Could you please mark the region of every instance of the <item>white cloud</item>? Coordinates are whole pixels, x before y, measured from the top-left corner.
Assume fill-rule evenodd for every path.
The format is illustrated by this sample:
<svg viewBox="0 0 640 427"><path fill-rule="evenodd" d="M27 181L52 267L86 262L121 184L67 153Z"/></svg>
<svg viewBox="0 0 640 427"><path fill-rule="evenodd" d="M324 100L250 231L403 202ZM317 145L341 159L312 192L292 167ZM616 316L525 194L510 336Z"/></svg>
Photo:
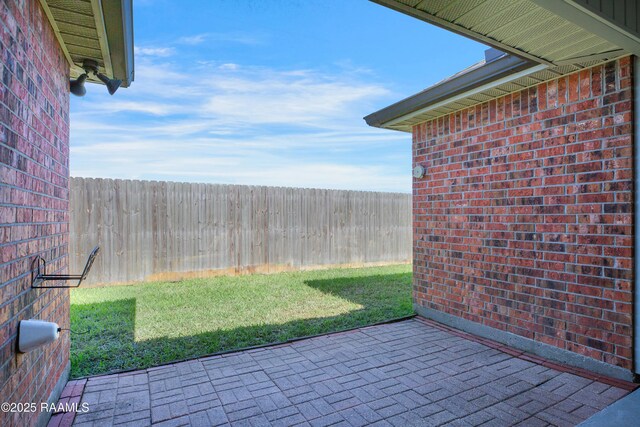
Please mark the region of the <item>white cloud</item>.
<svg viewBox="0 0 640 427"><path fill-rule="evenodd" d="M96 176L116 178L152 179L193 182L229 183L235 184L317 188L387 191L408 191L411 182L407 172L384 163L374 164L344 164L350 159L340 158L315 160L307 156L293 156L280 153L270 153L259 147L239 147L229 143L216 143L212 141L209 146L187 143L163 143L159 141L133 141L128 142L99 144L72 148L73 157L84 159L81 166L73 168L73 176ZM104 158L109 158L108 166L104 167ZM406 155L408 159L411 153L407 150Z"/></svg>
<svg viewBox="0 0 640 427"><path fill-rule="evenodd" d="M332 73L301 69L282 70L229 63L209 63L188 67L158 57L144 56L136 62L136 80L130 88L119 90L113 98L96 86L89 87L86 98L74 98L71 131L71 175L103 177L330 188L390 191L410 191L410 135L369 128L361 118L392 96L385 87L356 72L342 70Z"/></svg>
<svg viewBox="0 0 640 427"><path fill-rule="evenodd" d="M210 130L216 131L216 126L238 128L254 128L263 124L285 124L330 129L346 123L351 127L362 122L361 118L368 110L357 111L364 105L372 105L371 101L389 95L389 91L380 85L358 80L358 76L350 74L332 75L306 70L276 70L263 67L249 67L231 63L224 63L214 67L209 64L187 68L175 63L152 61L148 58L142 58L137 65L136 80L130 88L119 91L115 97L108 97L83 108L81 114L96 111L103 113L135 112L158 116L181 114L208 124ZM91 94L99 95L99 88L90 87Z"/></svg>
<svg viewBox="0 0 640 427"><path fill-rule="evenodd" d="M135 54L138 56L144 56L167 57L172 56L175 52L174 48L170 47L143 47L135 46Z"/></svg>
<svg viewBox="0 0 640 427"><path fill-rule="evenodd" d="M154 102L128 101L115 101L102 104L96 109L106 112L120 113L127 112L135 112L146 113L151 115L164 116L175 112L176 110L173 105Z"/></svg>
<svg viewBox="0 0 640 427"><path fill-rule="evenodd" d="M211 43L233 43L247 45L256 45L264 43L265 36L261 35L237 32L230 32L228 33L204 33L188 36L180 37L177 41L178 44L189 45L193 46L202 44L206 42Z"/></svg>
<svg viewBox="0 0 640 427"><path fill-rule="evenodd" d="M178 43L190 45L196 45L202 43L206 40L207 36L207 34L199 34L197 35L181 37L178 39Z"/></svg>
<svg viewBox="0 0 640 427"><path fill-rule="evenodd" d="M350 81L339 77L314 74L309 71L276 73L264 70L260 72L251 72L246 75L238 73L232 76L213 79L210 83L216 90L217 94L210 97L203 106L203 112L216 117L223 117L227 120L237 122L268 123L292 123L303 125L324 127L331 121L340 121L340 118L348 114L353 105L361 101L376 98L389 92L378 85Z"/></svg>
<svg viewBox="0 0 640 427"><path fill-rule="evenodd" d="M238 69L239 67L239 65L238 64L230 63L224 63L226 64L221 64L218 68L221 70L230 71L234 71Z"/></svg>

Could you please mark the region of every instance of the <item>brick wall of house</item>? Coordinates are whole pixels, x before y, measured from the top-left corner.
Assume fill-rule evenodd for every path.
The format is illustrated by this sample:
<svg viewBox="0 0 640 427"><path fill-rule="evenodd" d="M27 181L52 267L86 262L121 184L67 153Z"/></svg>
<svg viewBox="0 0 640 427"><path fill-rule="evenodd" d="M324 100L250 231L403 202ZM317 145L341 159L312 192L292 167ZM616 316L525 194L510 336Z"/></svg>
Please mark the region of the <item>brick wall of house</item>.
<svg viewBox="0 0 640 427"><path fill-rule="evenodd" d="M67 290L31 290L31 269L32 258L39 253L48 261L48 272L66 272L68 245L69 107L68 83L69 66L38 0L1 0L0 6L0 262L0 395L3 402L46 402L68 363L69 347L68 333L63 333L56 342L24 355L16 352L17 325L19 320L33 318L54 321L64 327L69 327L69 295ZM37 420L38 413L0 413L0 425L31 425Z"/></svg>
<svg viewBox="0 0 640 427"><path fill-rule="evenodd" d="M414 299L417 304L629 369L632 365L633 202L632 115L632 75L630 57L574 73L413 127L413 161L426 167L426 177L414 180Z"/></svg>

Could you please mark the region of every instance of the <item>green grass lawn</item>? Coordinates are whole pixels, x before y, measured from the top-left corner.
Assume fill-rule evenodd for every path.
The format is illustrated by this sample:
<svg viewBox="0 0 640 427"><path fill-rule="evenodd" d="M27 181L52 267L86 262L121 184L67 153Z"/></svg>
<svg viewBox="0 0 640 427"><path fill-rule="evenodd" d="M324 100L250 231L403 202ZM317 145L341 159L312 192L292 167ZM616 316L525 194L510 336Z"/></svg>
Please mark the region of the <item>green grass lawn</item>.
<svg viewBox="0 0 640 427"><path fill-rule="evenodd" d="M216 352L282 341L293 338L352 328L412 314L411 293L411 267L406 265L370 268L321 270L316 271L185 280L177 283L160 282L114 287L75 289L71 291L71 327L74 331L71 337L71 376L76 377L134 368L141 368Z"/></svg>

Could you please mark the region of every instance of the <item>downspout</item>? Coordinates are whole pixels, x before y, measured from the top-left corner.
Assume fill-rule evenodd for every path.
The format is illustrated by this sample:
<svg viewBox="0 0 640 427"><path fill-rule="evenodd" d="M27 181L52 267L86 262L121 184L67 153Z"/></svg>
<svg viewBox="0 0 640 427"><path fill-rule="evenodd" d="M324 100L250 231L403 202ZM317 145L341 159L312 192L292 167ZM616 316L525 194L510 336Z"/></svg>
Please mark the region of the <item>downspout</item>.
<svg viewBox="0 0 640 427"><path fill-rule="evenodd" d="M634 291L633 296L634 300L633 335L634 357L634 372L640 375L640 285L638 279L640 272L640 234L638 229L640 225L640 117L640 57L633 55L633 62L632 76L633 80L633 111L632 116L634 125L633 126L634 188L634 253Z"/></svg>

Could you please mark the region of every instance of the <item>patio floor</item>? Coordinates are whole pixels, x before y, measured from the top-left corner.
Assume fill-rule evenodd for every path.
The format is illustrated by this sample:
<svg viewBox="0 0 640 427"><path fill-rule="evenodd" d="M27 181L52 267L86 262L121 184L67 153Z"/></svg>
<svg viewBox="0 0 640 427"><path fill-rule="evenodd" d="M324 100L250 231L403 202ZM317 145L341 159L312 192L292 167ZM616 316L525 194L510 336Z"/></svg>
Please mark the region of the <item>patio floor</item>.
<svg viewBox="0 0 640 427"><path fill-rule="evenodd" d="M89 404L89 412L76 414L74 426L103 425L203 425L310 425L314 426L411 425L575 425L627 394L629 389L613 386L539 364L540 360L519 358L517 352L507 353L439 327L431 322L415 319L308 339L288 344L193 360L155 368L70 382L62 399L78 399ZM64 414L52 417L52 423L60 423Z"/></svg>

